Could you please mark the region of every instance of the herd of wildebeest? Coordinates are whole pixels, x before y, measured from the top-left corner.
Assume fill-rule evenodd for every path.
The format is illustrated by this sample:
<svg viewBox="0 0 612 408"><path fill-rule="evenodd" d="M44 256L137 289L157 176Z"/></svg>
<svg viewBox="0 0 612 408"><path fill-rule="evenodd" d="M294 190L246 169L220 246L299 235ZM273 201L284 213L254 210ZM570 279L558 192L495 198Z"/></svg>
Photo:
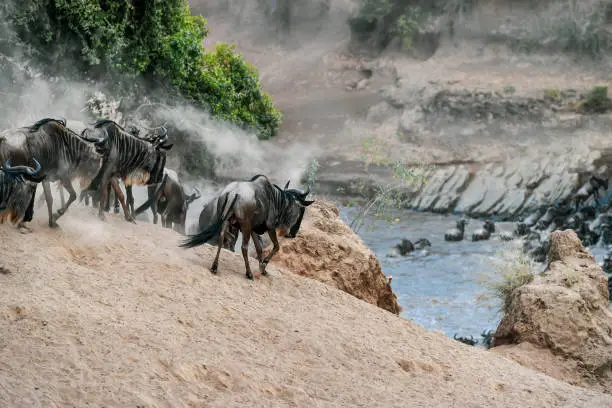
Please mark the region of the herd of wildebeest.
<svg viewBox="0 0 612 408"><path fill-rule="evenodd" d="M110 119L98 120L79 134L69 128L64 120L45 118L28 127L15 130L25 136L20 144L12 145L4 134L0 139L0 222L8 220L24 232L32 231L25 225L33 219L35 195L38 184L42 185L48 212L48 223L51 228L58 227L57 222L78 197L72 182L79 178L82 183L79 201L98 207L98 218L105 220L105 212L109 212L111 191L115 193L115 211L121 203L126 221L133 222L137 215L151 208L155 224L159 213L164 227L171 227L184 235L187 210L191 202L201 197L197 190L191 194L186 193L175 172L165 167L167 155L173 145L168 142L168 131L163 127L150 129L133 125L125 128ZM294 238L299 230L306 207L314 202L306 199L311 190L289 189L289 182L282 188L270 182L266 176L259 174L248 180L231 182L215 197L204 205L199 218L198 233L189 237L179 246L189 248L208 243L219 247L210 270L217 273L219 255L222 247L233 251L240 231L242 235L242 250L247 278L253 279L248 260L248 244L252 237L258 258L260 273L266 275L266 266L279 247L277 233L288 238ZM134 209L133 185L147 185L148 198L140 207ZM54 212L51 182L59 182L61 195L61 207ZM267 256L263 257L262 241L260 236L267 232L274 246ZM124 183L126 194L121 191L120 180ZM64 200L63 188L68 192L68 200Z"/></svg>
<svg viewBox="0 0 612 408"><path fill-rule="evenodd" d="M612 201L608 199L612 194L609 190L608 179L592 174L585 183L572 196L553 205L539 207L521 221L517 222L514 231L500 231L497 235L500 240L509 241L520 237L523 241L522 250L536 262L542 263L546 261L550 243L550 235L552 231L571 229L575 231L585 247L599 245L604 248L609 248L601 266L608 276L608 288L612 300ZM431 247L429 240L422 238L413 243L409 240L404 239L396 245L392 253L404 256L415 250ZM467 218L461 217L456 223L455 228L448 229L444 236L445 241L456 242L464 240L466 226L471 221ZM496 224L488 218L481 228L474 230L470 237L472 241L478 241L489 240L496 233ZM603 193L606 200L600 200Z"/></svg>

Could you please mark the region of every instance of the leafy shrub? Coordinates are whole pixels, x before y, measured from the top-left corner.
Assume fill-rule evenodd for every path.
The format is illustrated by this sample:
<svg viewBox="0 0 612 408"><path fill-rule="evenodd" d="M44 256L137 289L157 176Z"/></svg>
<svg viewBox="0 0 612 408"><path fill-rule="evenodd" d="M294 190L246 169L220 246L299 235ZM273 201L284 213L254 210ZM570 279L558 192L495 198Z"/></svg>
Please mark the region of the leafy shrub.
<svg viewBox="0 0 612 408"><path fill-rule="evenodd" d="M185 98L199 106L209 109L213 116L256 131L260 138L266 139L275 135L282 118L268 94L262 91L257 70L249 64L227 44L218 44L214 50L206 51L201 42L208 32L205 19L191 14L186 0L149 1L139 2L131 0L100 1L96 0L22 0L0 4L0 17L11 23L15 35L11 36L5 50L14 49L18 46L46 72L53 75L62 74L85 77L99 81L108 79L114 87L113 91L124 94L132 92L141 93L157 87L162 88L165 101L175 97Z"/></svg>
<svg viewBox="0 0 612 408"><path fill-rule="evenodd" d="M497 273L496 277L482 282L493 298L499 300L501 307L501 311L506 312L515 290L526 284L532 282L536 275L536 267L532 259L520 249L503 252L493 262ZM482 301L490 296L484 295L481 299Z"/></svg>
<svg viewBox="0 0 612 408"><path fill-rule="evenodd" d="M604 113L608 110L612 108L612 101L608 97L608 86L596 86L588 94L583 102L579 103L578 107L578 111L585 113Z"/></svg>

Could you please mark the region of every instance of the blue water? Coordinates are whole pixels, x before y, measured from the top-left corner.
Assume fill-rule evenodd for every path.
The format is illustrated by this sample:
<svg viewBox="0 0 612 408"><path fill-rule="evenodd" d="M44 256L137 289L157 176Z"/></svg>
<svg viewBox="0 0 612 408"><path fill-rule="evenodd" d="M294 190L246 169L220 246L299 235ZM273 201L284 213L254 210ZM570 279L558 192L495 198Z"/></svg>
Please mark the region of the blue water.
<svg viewBox="0 0 612 408"><path fill-rule="evenodd" d="M370 224L361 228L358 233L368 247L374 251L381 262L384 273L392 278L392 287L403 309L402 316L431 330L441 330L449 337L473 335L477 339L484 330L495 330L501 318L499 299L492 297L487 285L500 280L506 271L500 267L505 256L516 257L520 241L502 241L494 235L489 241L472 242L468 239L458 242L444 242L444 230L454 227L458 216L405 211L396 215L400 220L391 226L385 221L370 219ZM415 241L420 238L428 238L432 245L429 254L415 252L407 257L391 258L386 256L390 248L394 247L403 237ZM466 229L466 237L471 236L471 231L482 227L483 221L471 220ZM350 221L354 212L353 208L340 208L340 214L345 222ZM514 230L514 223L502 222L496 224L496 233L501 230L510 231ZM590 248L600 263L605 255L605 248ZM535 264L536 273L541 271L545 265Z"/></svg>

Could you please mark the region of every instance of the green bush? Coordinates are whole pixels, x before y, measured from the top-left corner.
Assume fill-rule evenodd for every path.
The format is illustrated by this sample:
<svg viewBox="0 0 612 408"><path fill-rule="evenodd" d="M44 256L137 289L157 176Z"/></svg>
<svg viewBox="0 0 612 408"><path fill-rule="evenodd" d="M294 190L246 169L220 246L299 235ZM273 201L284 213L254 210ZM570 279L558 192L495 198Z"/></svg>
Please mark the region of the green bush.
<svg viewBox="0 0 612 408"><path fill-rule="evenodd" d="M125 93L138 92L139 85L144 85L145 90L162 87L165 99L179 96L209 110L213 116L256 131L260 138L266 139L275 135L282 118L268 94L262 91L257 70L249 64L227 44L218 44L214 50L206 51L201 42L207 34L206 20L198 16L192 16L186 0L150 0L146 1L124 0L107 1L81 0L23 0L0 4L0 17L9 22L14 32L7 50L18 46L48 74L90 78L98 81L109 80L114 86L113 92Z"/></svg>
<svg viewBox="0 0 612 408"><path fill-rule="evenodd" d="M578 107L578 111L584 113L604 113L612 108L612 101L608 97L608 86L595 86L588 94L583 102L579 103Z"/></svg>

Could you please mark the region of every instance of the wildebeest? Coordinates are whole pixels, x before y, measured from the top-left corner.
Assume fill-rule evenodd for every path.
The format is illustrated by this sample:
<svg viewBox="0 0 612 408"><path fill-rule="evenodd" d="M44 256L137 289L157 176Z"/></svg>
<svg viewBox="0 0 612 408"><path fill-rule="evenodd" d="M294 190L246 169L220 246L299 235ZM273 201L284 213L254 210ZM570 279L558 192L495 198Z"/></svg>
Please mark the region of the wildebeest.
<svg viewBox="0 0 612 408"><path fill-rule="evenodd" d="M414 242L414 245L415 249L423 249L427 247L431 247L431 242L427 239L425 238L421 238Z"/></svg>
<svg viewBox="0 0 612 408"><path fill-rule="evenodd" d="M605 191L608 189L608 179L604 179L596 176L592 174L589 179L576 193L574 197L575 203L575 210L578 211L580 204L584 202L592 195L594 199L596 204L598 204L599 196L599 190L602 189Z"/></svg>
<svg viewBox="0 0 612 408"><path fill-rule="evenodd" d="M495 231L495 226L494 222L490 220L486 220L483 226L483 228L475 230L472 234L472 241L488 240L493 232Z"/></svg>
<svg viewBox="0 0 612 408"><path fill-rule="evenodd" d="M35 192L37 183L42 182L46 176L38 174L41 169L40 163L34 158L32 158L36 166L36 169L26 166L10 167L10 158L6 162L5 167L0 169L0 222L8 221L17 224L19 228L24 228L22 222L27 221L28 211L33 202L33 195Z"/></svg>
<svg viewBox="0 0 612 408"><path fill-rule="evenodd" d="M467 223L467 220L462 218L456 222L456 228L450 229L445 232L445 241L454 241L454 242L463 240L464 235L465 227Z"/></svg>
<svg viewBox="0 0 612 408"><path fill-rule="evenodd" d="M473 346L477 344L478 342L478 340L474 340L473 336L471 336L471 334L469 339L466 337L458 337L457 338L456 333L453 338L458 341L468 345Z"/></svg>
<svg viewBox="0 0 612 408"><path fill-rule="evenodd" d="M215 236L220 237L216 255L210 270L213 274L217 272L219 254L228 228L231 224L239 228L243 237L241 248L246 270L247 279L253 279L248 258L248 241L253 238L259 262L259 268L262 275L268 274L265 269L269 261L280 248L277 237L276 228L280 229L282 235L288 238L294 238L299 230L306 207L315 202L306 200L310 191L310 187L304 192L294 189L282 189L278 186L271 183L265 175L257 175L248 181L240 181L229 183L220 194L216 215L209 226L198 233L187 238L180 246L188 249L205 243ZM267 232L273 244L273 249L264 259L261 244L257 236Z"/></svg>
<svg viewBox="0 0 612 408"><path fill-rule="evenodd" d="M71 180L77 177L87 180L91 179L98 169L100 157L89 143L84 142L78 135L67 127L65 121L51 118L43 118L25 129L25 140L19 148L27 158L37 158L42 168L42 175L47 176L42 183L45 199L47 203L50 227L57 227L56 222L67 210L76 199L77 195ZM62 186L68 191L69 195L68 199L54 215L53 210L53 200L50 183L54 181L60 181ZM28 165L27 160L17 163L23 165Z"/></svg>
<svg viewBox="0 0 612 408"><path fill-rule="evenodd" d="M153 213L153 223L157 225L158 217L158 212L161 216L162 226L168 228L173 228L182 234L185 234L185 222L188 209L190 204L202 196L197 189L191 194L186 194L184 186L181 184L175 171L165 168L164 173L168 176L156 197L155 192L156 186L148 186L148 198L146 202L136 209L134 214L138 215L150 206Z"/></svg>
<svg viewBox="0 0 612 408"><path fill-rule="evenodd" d="M396 244L395 249L398 251L399 255L404 256L411 252L415 249L413 244L410 240L403 238L399 244Z"/></svg>
<svg viewBox="0 0 612 408"><path fill-rule="evenodd" d="M94 125L94 129L102 132L105 137L95 137L84 130L81 136L84 140L94 143L98 153L102 154L102 166L90 184L81 194L81 199L91 192L100 192L99 218L104 220L104 205L107 201L108 195L108 186L110 182L123 208L125 219L134 223L133 213L125 203L125 197L118 184L118 178L123 179L128 195L128 202L130 202L128 187L134 184L144 184L148 185L160 183L164 175L163 171L165 166L166 158L166 152L172 148L173 144L166 144L167 138L167 133L163 127L161 136L153 138L151 142L135 136L125 131L121 126L110 120L99 120ZM130 204L133 208L133 197Z"/></svg>

